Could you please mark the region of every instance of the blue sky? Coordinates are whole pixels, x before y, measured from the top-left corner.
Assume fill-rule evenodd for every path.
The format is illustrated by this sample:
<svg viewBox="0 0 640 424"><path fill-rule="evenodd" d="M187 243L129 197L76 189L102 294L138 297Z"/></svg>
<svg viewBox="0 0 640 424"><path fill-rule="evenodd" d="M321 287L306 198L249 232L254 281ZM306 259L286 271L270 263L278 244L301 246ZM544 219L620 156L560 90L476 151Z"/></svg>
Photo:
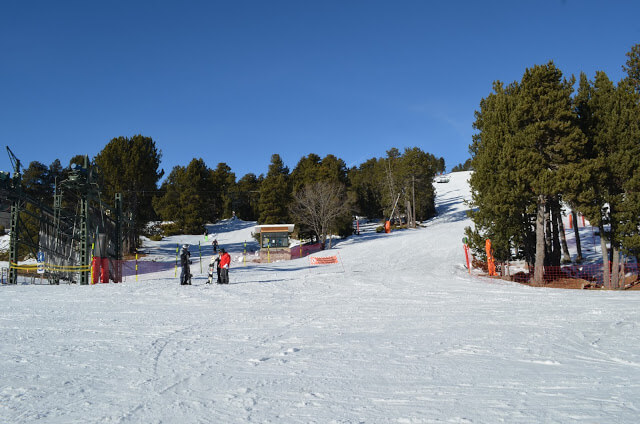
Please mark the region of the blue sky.
<svg viewBox="0 0 640 424"><path fill-rule="evenodd" d="M175 165L187 165L192 158L203 158L210 168L225 161L239 178L248 173L266 173L271 155L278 152L291 170L304 154L336 155L353 167L372 157L382 157L389 148L416 147L445 159L448 169L468 158L474 115L481 99L490 93L493 80L518 81L526 68L552 60L568 76L584 71L592 79L596 70L604 70L615 82L624 76L621 68L632 45L640 42L640 1L586 1L568 0L516 1L241 1L58 1L0 0L0 170L12 170L3 146L8 145L25 166L35 160L48 164L58 157L65 166L74 154L96 155L112 137L140 134L152 137L163 154L162 165L167 175Z"/></svg>

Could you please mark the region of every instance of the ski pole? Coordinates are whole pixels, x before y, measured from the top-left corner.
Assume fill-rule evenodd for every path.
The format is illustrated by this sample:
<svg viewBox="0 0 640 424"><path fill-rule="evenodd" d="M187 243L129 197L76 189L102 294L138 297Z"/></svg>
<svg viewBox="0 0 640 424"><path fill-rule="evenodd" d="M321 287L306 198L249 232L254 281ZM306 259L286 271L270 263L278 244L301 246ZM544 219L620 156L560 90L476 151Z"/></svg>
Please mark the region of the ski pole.
<svg viewBox="0 0 640 424"><path fill-rule="evenodd" d="M177 271L178 257L179 247L177 243L176 246L176 260L175 265L174 278L177 277Z"/></svg>
<svg viewBox="0 0 640 424"><path fill-rule="evenodd" d="M199 251L200 267L200 272L202 275L202 261L201 248L201 244L199 240Z"/></svg>

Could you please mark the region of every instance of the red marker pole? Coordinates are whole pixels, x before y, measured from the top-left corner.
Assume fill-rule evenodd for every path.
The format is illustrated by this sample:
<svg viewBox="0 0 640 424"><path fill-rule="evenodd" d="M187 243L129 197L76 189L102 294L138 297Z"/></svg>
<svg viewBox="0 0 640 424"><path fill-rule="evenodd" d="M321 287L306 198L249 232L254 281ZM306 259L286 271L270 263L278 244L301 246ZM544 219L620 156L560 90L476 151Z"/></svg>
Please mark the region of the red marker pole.
<svg viewBox="0 0 640 424"><path fill-rule="evenodd" d="M463 239L463 246L465 255L466 263L468 270L469 273L471 273L470 263L469 258L469 247L467 243L467 239L465 236Z"/></svg>

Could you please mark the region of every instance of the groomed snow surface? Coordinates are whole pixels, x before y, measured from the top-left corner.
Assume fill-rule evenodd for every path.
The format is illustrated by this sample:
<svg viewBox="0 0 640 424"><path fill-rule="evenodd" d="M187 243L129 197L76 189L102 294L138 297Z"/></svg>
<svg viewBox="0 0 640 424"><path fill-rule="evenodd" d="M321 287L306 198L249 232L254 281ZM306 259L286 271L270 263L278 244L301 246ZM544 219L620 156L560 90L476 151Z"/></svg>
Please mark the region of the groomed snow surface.
<svg viewBox="0 0 640 424"><path fill-rule="evenodd" d="M250 236L253 223L226 221L210 227L212 233L233 255L230 285L206 285L206 266L212 249L202 236L179 236L145 244L149 260L175 261L175 243L189 242L194 256L192 286L179 286L174 269L127 278L125 283L88 286L17 285L0 287L0 422L5 423L361 423L501 423L637 423L640 418L640 292L588 291L536 288L469 275L465 268L461 240L467 221L464 200L469 198L468 173L453 173L449 183L436 184L439 216L418 229L381 234L370 231L339 242L321 255L337 255L341 263L310 268L308 258L268 264L242 263L243 243L256 247ZM198 242L203 243L203 274L198 263Z"/></svg>

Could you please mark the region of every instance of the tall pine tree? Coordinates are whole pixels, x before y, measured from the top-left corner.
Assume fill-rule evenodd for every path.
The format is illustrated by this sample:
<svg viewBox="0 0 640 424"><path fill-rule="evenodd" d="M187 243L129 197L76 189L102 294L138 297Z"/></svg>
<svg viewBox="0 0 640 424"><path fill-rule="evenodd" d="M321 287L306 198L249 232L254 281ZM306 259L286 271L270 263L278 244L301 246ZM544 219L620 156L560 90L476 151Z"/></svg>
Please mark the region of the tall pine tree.
<svg viewBox="0 0 640 424"><path fill-rule="evenodd" d="M261 185L260 190L259 209L260 213L259 220L259 224L270 224L287 223L289 220L288 208L291 201L291 191L289 177L289 170L284 164L281 158L278 154L272 155L267 175Z"/></svg>

